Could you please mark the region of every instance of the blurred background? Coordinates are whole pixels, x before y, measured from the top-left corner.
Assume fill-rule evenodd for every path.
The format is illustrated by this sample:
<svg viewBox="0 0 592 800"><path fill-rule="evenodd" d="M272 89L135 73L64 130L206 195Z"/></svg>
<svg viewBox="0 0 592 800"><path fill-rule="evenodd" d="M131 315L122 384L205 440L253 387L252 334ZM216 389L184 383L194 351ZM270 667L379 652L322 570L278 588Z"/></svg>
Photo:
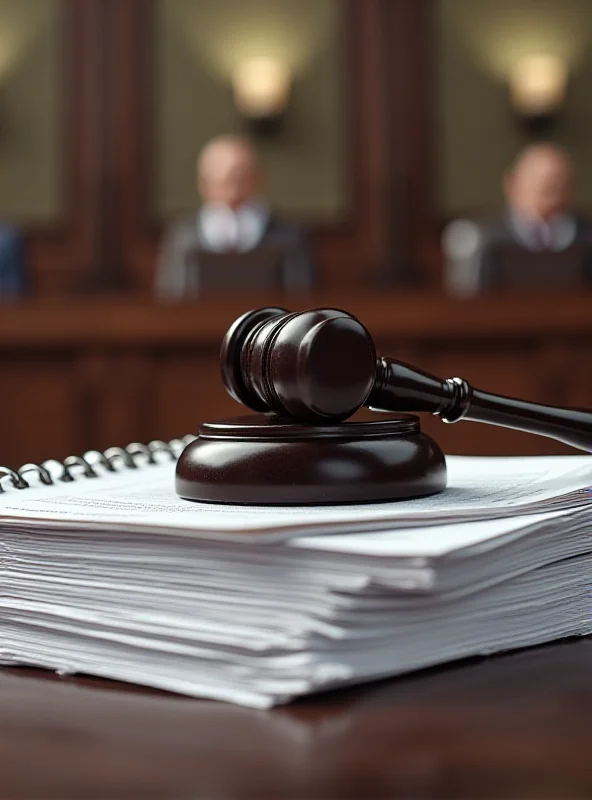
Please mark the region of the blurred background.
<svg viewBox="0 0 592 800"><path fill-rule="evenodd" d="M242 412L222 389L217 354L224 331L237 315L261 304L296 309L332 304L358 315L375 336L379 350L447 377L459 374L484 389L554 404L591 406L592 292L592 146L592 4L583 0L216 0L0 0L0 463L14 465L99 448L194 432L204 419ZM423 423L448 452L485 454L569 452L554 442L468 423L448 427L430 418Z"/></svg>

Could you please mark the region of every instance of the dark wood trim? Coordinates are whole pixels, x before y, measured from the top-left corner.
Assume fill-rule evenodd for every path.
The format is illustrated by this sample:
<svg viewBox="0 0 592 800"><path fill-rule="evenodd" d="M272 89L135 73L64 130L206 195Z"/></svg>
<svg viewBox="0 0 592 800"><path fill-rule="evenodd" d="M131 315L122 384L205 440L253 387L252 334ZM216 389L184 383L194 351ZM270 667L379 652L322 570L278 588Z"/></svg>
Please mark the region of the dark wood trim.
<svg viewBox="0 0 592 800"><path fill-rule="evenodd" d="M435 160L433 104L433 5L432 0L397 0L389 3L390 15L389 26L392 32L392 83L389 104L393 118L389 127L393 131L392 149L393 155L391 179L392 239L393 271L408 283L434 285L438 279L435 268L439 246L435 210Z"/></svg>
<svg viewBox="0 0 592 800"><path fill-rule="evenodd" d="M161 231L150 216L149 198L151 190L152 158L152 126L151 118L152 74L151 52L153 7L151 0L118 0L108 4L109 54L110 65L106 65L104 87L108 97L108 124L105 129L106 149L106 167L109 177L109 208L105 209L109 222L105 227L109 234L111 243L109 262L112 273L112 284L123 284L137 293L148 292Z"/></svg>
<svg viewBox="0 0 592 800"><path fill-rule="evenodd" d="M390 250L390 213L387 180L390 157L390 140L388 105L389 87L390 31L387 24L389 0L349 0L345 17L347 41L347 56L345 89L347 105L348 164L346 168L350 176L351 209L341 224L316 228L315 241L326 282L332 286L374 285L389 272Z"/></svg>
<svg viewBox="0 0 592 800"><path fill-rule="evenodd" d="M154 217L150 200L153 190L154 161L153 132L153 99L152 88L154 72L153 50L154 32L154 5L152 0L118 0L116 9L119 47L121 62L117 117L119 121L118 158L120 217L122 228L122 254L131 284L139 293L150 293L162 227Z"/></svg>
<svg viewBox="0 0 592 800"><path fill-rule="evenodd" d="M104 289L120 288L125 281L121 262L121 238L119 185L117 156L118 152L118 139L117 100L117 94L121 79L121 67L116 56L119 30L115 11L118 3L103 2L96 28L98 58L96 66L95 87L97 102L97 155L100 168L97 184L96 225L97 233L91 284L93 288Z"/></svg>
<svg viewBox="0 0 592 800"><path fill-rule="evenodd" d="M91 269L94 254L98 248L97 213L98 185L101 173L97 140L100 112L97 102L100 74L100 43L97 36L104 8L102 0L63 0L62 11L64 48L62 68L64 117L62 122L63 130L62 156L64 166L63 179L63 215L54 225L34 227L27 231L27 251L36 294L60 294L76 288Z"/></svg>
<svg viewBox="0 0 592 800"><path fill-rule="evenodd" d="M483 340L507 341L509 347L518 340L547 342L552 337L578 346L586 339L592 339L592 291L533 292L531 290L484 294L467 301L442 297L439 293L420 291L341 291L333 290L298 297L320 307L333 303L342 308L346 308L366 325L377 340L395 342L397 348L411 338L419 342L432 340L437 351L439 341L454 342L460 352L470 350L481 353ZM146 346L152 348L175 346L181 350L199 342L215 349L231 323L252 304L280 306L286 302L285 294L256 292L212 296L202 300L179 304L164 304L128 296L83 298L78 304L67 299L50 304L37 300L3 308L0 318L0 353L29 349L41 352L48 348L71 349L99 346L116 350L120 347ZM587 370L580 370L585 378L589 377ZM396 356L396 351L381 354Z"/></svg>

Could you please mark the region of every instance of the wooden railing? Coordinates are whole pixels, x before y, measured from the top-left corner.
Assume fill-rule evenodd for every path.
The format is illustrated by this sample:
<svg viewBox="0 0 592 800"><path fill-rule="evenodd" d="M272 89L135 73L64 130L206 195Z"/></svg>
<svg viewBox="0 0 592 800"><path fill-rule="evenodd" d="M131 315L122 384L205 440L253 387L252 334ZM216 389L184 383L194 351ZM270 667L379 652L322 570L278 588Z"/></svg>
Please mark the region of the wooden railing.
<svg viewBox="0 0 592 800"><path fill-rule="evenodd" d="M0 308L0 462L17 466L25 461L64 456L91 448L173 436L195 431L204 419L245 413L226 395L219 376L218 352L222 336L234 318L248 309L264 305L281 305L296 309L318 306L341 307L357 315L374 335L378 350L447 377L461 375L480 388L558 405L592 406L592 378L589 367L592 350L592 294L491 296L465 302L451 301L438 296L387 293L346 295L324 295L283 297L235 296L208 299L197 303L163 306L123 299L77 300L57 304L31 303ZM493 454L570 452L566 448L544 439L469 423L447 426L430 417L422 422L448 452Z"/></svg>

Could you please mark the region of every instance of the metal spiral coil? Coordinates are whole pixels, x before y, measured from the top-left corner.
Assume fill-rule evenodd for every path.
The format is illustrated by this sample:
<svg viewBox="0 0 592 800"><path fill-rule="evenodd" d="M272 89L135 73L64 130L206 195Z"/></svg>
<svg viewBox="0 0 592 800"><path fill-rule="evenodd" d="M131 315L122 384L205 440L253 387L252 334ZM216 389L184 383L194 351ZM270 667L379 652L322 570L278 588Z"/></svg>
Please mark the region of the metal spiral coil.
<svg viewBox="0 0 592 800"><path fill-rule="evenodd" d="M30 484L25 475L34 472L42 485L52 485L57 482L73 482L80 476L87 478L98 478L104 472L117 472L119 467L126 469L138 469L145 465L153 465L158 463L158 454L165 454L175 461L185 446L195 439L195 435L188 435L179 439L174 439L167 442L160 440L153 440L146 445L134 442L124 447L111 447L104 451L92 450L81 456L69 456L61 462L49 460L40 464L28 463L16 470L8 467L0 466L0 493L6 492L3 483L8 483L14 488L20 490L30 488ZM60 473L56 475L51 472L51 465L58 465Z"/></svg>

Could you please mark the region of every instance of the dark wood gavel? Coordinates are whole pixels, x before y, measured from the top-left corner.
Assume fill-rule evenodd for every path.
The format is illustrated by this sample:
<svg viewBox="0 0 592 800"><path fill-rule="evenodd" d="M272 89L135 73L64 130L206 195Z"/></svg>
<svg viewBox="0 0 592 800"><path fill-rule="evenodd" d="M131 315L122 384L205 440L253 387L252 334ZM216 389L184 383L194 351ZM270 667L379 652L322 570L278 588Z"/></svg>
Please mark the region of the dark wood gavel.
<svg viewBox="0 0 592 800"><path fill-rule="evenodd" d="M465 420L493 424L549 437L592 453L592 412L580 409L554 407L496 395L474 388L462 378L441 379L406 364L389 358L377 357L372 337L360 321L346 312L334 309L320 309L291 313L282 308L264 308L244 314L231 326L223 342L221 357L223 379L229 393L237 400L255 411L268 412L311 423L341 422L363 406L386 412L429 412L449 423Z"/></svg>

